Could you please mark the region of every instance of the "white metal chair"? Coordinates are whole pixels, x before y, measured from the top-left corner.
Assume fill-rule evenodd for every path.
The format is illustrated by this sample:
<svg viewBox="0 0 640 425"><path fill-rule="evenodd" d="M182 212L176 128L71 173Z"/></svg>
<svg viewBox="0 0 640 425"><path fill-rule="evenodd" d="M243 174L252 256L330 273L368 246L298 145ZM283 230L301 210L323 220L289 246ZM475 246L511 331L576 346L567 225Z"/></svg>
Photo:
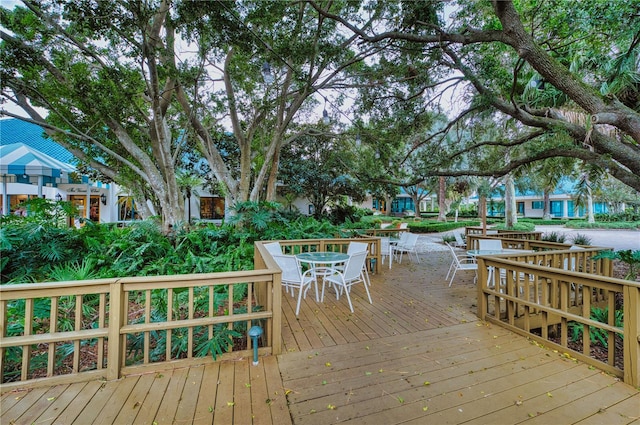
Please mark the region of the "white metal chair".
<svg viewBox="0 0 640 425"><path fill-rule="evenodd" d="M372 304L371 298L367 283L363 278L362 269L366 260L367 252L365 251L360 251L351 255L344 268L344 271L335 270L331 275L325 277L323 281L321 300L324 299L325 286L327 283L334 287L336 294L336 298L339 299L340 294L344 291L348 301L351 312L355 312L354 311L350 296L351 287L356 284L362 282L368 297L369 302Z"/></svg>
<svg viewBox="0 0 640 425"><path fill-rule="evenodd" d="M414 233L408 233L406 240L404 243L399 242L398 245L392 247L393 256L398 258L398 263L401 263L403 254L407 253L411 259L411 254L415 254L416 262L420 262L417 243L419 235Z"/></svg>
<svg viewBox="0 0 640 425"><path fill-rule="evenodd" d="M381 263L384 264L385 258L390 257L390 252L391 246L389 237L381 237L381 243L380 241L381 251L380 253L381 257ZM390 258L389 261L391 261Z"/></svg>
<svg viewBox="0 0 640 425"><path fill-rule="evenodd" d="M305 297L307 292L310 287L312 282L314 283L316 292L316 301L318 301L318 291L317 282L313 276L312 270L308 270L303 273L299 262L295 256L291 255L284 255L281 253L272 256L282 271L282 286L295 297L295 289L299 289L296 310L296 317L299 313L302 298Z"/></svg>
<svg viewBox="0 0 640 425"><path fill-rule="evenodd" d="M364 251L368 254L369 244L364 242L359 242L351 241L348 246L347 250L347 254L351 256L355 253L359 252ZM366 261L363 263L362 276L363 280L370 286L370 281ZM334 268L340 271L344 271L345 267L344 265L338 265Z"/></svg>
<svg viewBox="0 0 640 425"><path fill-rule="evenodd" d="M279 255L283 255L282 247L281 247L280 243L276 241L276 242L267 243L263 245L272 256Z"/></svg>
<svg viewBox="0 0 640 425"><path fill-rule="evenodd" d="M503 249L502 242L500 239L479 239L478 242L478 249L481 250L501 250Z"/></svg>
<svg viewBox="0 0 640 425"><path fill-rule="evenodd" d="M450 274L451 276L449 286L450 288L458 270L468 270L476 272L476 276L474 278L474 284L477 279L477 274L478 266L474 258L466 254L458 254L454 248L451 244L447 243L452 255L453 259L448 272L445 279L449 279Z"/></svg>
<svg viewBox="0 0 640 425"><path fill-rule="evenodd" d="M466 243L462 238L461 234L456 232L454 232L455 242L454 246L458 248L464 248L466 247Z"/></svg>
<svg viewBox="0 0 640 425"><path fill-rule="evenodd" d="M352 255L357 252L365 251L368 256L369 245L368 243L360 242L353 242L353 241L349 243L347 254ZM363 264L362 272L363 276L362 276L365 281L369 286L371 285L367 267L366 256L365 257L365 261Z"/></svg>

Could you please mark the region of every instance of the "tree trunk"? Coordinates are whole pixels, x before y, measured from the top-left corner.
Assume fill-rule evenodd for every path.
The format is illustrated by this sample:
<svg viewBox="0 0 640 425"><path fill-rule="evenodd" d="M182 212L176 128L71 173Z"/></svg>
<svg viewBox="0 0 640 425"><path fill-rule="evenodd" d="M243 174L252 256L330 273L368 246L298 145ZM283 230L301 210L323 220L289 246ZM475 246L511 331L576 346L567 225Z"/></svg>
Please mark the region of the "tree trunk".
<svg viewBox="0 0 640 425"><path fill-rule="evenodd" d="M482 223L482 233L485 237L487 233L487 203L486 198L485 196L481 196L479 202L479 212Z"/></svg>
<svg viewBox="0 0 640 425"><path fill-rule="evenodd" d="M447 207L446 202L446 182L445 177L441 176L439 178L439 184L438 199L439 207L438 222L446 222Z"/></svg>
<svg viewBox="0 0 640 425"><path fill-rule="evenodd" d="M510 173L505 176L505 223L507 228L513 228L517 221L517 212L515 191L515 187L513 177Z"/></svg>
<svg viewBox="0 0 640 425"><path fill-rule="evenodd" d="M543 198L543 219L548 220L552 219L551 218L551 209L550 198L550 194L549 190L545 189L544 191Z"/></svg>

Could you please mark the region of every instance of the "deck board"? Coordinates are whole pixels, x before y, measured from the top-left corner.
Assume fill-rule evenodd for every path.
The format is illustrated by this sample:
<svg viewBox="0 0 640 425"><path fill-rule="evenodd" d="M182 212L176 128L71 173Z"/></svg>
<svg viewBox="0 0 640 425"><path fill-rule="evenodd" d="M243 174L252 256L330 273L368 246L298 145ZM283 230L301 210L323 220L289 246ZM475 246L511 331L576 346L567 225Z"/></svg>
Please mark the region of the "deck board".
<svg viewBox="0 0 640 425"><path fill-rule="evenodd" d="M79 393L86 391L90 391L90 384L85 382L80 383L75 383L65 387L65 389L42 413L34 422L39 425L52 424L67 408L77 396Z"/></svg>
<svg viewBox="0 0 640 425"><path fill-rule="evenodd" d="M153 382L142 405L139 408L135 417L135 421L136 425L152 425L161 403L165 392L169 384L171 375L174 371L166 371L159 373L151 374L153 377Z"/></svg>
<svg viewBox="0 0 640 425"><path fill-rule="evenodd" d="M217 385L219 377L220 363L212 363L205 366L199 393L198 394L194 415L194 424L203 425L209 425L213 423L213 413L217 391Z"/></svg>
<svg viewBox="0 0 640 425"><path fill-rule="evenodd" d="M85 384L78 393L74 387L73 391L73 399L64 409L52 423L56 425L67 425L73 423L85 407L88 402L96 393L102 389L105 383L100 381L92 381Z"/></svg>
<svg viewBox="0 0 640 425"><path fill-rule="evenodd" d="M168 373L169 381L167 388L163 395L163 399L155 416L153 423L160 425L173 423L174 416L185 384L188 373L188 369L181 368L173 370L171 373Z"/></svg>
<svg viewBox="0 0 640 425"><path fill-rule="evenodd" d="M142 375L135 386L118 414L113 421L108 421L105 423L116 423L124 425L134 424L137 413L140 411L140 406L144 404L144 402L155 379L154 374L148 374L146 375Z"/></svg>
<svg viewBox="0 0 640 425"><path fill-rule="evenodd" d="M430 252L418 265L407 261L371 276L372 305L368 301L362 285L353 289L354 314L349 310L346 298L329 293L322 304L315 301L313 291L303 300L300 315L295 317L296 299L283 293L283 354L262 356L255 367L250 357L214 362L207 359L200 365L134 376L108 382L100 381L8 392L1 397L2 423L115 424L296 424L489 424L547 423L612 424L640 423L640 392L603 373L532 342L501 327L479 322L475 314L475 290L472 273L457 275L452 288L444 278L449 264L449 257Z"/></svg>

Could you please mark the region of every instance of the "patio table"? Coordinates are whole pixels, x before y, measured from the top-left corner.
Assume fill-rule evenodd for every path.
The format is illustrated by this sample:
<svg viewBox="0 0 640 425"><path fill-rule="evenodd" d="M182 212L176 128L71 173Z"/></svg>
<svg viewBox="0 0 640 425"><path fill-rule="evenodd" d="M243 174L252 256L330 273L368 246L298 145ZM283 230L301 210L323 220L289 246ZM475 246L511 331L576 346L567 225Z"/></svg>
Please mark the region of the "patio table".
<svg viewBox="0 0 640 425"><path fill-rule="evenodd" d="M308 264L312 271L312 275L316 283L319 276L323 278L333 273L336 265L345 263L351 257L347 254L335 252L306 252L295 255L299 262ZM323 298L319 301L322 302Z"/></svg>

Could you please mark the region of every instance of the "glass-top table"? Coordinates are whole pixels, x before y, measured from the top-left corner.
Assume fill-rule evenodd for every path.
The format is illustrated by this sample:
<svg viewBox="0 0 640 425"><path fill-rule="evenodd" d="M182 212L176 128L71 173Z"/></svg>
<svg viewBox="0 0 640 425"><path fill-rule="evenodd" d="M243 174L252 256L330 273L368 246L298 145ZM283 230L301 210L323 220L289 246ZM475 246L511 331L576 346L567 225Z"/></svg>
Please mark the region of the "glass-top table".
<svg viewBox="0 0 640 425"><path fill-rule="evenodd" d="M306 252L295 255L299 262L308 264L312 272L312 276L316 282L318 277L323 277L323 289L322 293L324 294L324 277L333 274L335 271L335 266L346 262L350 257L348 254L335 252ZM324 301L322 296L321 296L320 302Z"/></svg>
<svg viewBox="0 0 640 425"><path fill-rule="evenodd" d="M296 254L296 258L301 262L315 265L319 264L326 265L338 264L346 262L349 258L349 255L347 254L335 252L305 252L305 253Z"/></svg>

